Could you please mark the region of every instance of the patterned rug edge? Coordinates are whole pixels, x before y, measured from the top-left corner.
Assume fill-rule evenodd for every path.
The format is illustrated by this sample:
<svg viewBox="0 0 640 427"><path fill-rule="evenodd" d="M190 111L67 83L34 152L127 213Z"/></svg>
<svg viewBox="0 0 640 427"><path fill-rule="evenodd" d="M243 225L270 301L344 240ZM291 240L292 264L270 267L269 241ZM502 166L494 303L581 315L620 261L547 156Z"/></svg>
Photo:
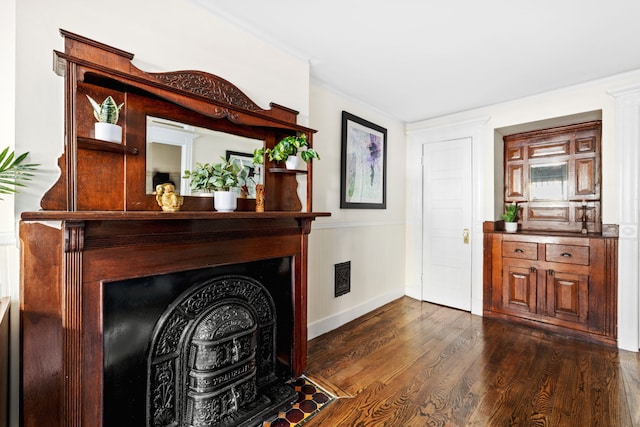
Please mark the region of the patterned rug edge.
<svg viewBox="0 0 640 427"><path fill-rule="evenodd" d="M261 427L298 427L303 425L310 419L339 397L327 390L326 384L318 384L322 381L315 381L304 375L291 381L290 383L298 394L298 400L289 410L281 412L275 418L270 421L265 421Z"/></svg>

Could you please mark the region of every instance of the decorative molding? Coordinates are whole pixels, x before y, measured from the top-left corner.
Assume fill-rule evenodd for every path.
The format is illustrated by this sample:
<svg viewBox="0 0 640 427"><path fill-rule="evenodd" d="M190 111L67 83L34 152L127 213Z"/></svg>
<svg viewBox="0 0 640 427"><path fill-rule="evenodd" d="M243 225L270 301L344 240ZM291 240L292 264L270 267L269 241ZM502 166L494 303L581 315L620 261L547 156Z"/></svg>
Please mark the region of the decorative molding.
<svg viewBox="0 0 640 427"><path fill-rule="evenodd" d="M68 253L73 252L82 252L84 249L84 221L73 221L65 223L65 246L64 250Z"/></svg>
<svg viewBox="0 0 640 427"><path fill-rule="evenodd" d="M472 273L471 284L471 312L478 315L482 315L483 274L482 265L483 256L482 237L482 227L484 207L484 171L485 165L483 147L485 148L486 128L491 116L482 116L472 119L451 123L430 125L426 122L419 122L406 125L406 132L408 136L407 162L409 166L407 184L412 190L408 195L407 212L409 212L407 219L408 224L414 224L419 236L414 239L407 256L419 257L411 263L416 266L414 271L406 271L407 277L422 277L422 271L418 271L422 266L422 217L423 213L422 198L423 187L422 176L422 152L424 144L449 140L467 138L471 139L472 161L472 210L471 269ZM413 285L408 284L408 289Z"/></svg>
<svg viewBox="0 0 640 427"><path fill-rule="evenodd" d="M338 229L351 228L374 227L399 226L407 225L405 221L388 221L348 222L319 222L316 220L313 224L313 230L326 229Z"/></svg>
<svg viewBox="0 0 640 427"><path fill-rule="evenodd" d="M196 71L175 71L177 72L155 73L146 73L150 76L166 85L179 90L203 97L216 102L222 102L244 110L255 111L264 111L252 101L241 91L236 86L224 79L208 73ZM215 117L225 117L231 113L228 110L219 108L215 113ZM234 119L230 115L229 119Z"/></svg>
<svg viewBox="0 0 640 427"><path fill-rule="evenodd" d="M4 233L0 233L0 246L15 246L17 243L17 238L14 232L2 232Z"/></svg>

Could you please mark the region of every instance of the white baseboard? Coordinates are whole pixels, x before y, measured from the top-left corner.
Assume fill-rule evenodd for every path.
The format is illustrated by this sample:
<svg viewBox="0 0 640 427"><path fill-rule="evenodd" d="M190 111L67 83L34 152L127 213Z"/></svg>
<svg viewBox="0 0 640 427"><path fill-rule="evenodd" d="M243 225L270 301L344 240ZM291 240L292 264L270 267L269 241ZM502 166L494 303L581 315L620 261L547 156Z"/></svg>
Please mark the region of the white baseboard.
<svg viewBox="0 0 640 427"><path fill-rule="evenodd" d="M353 307L348 310L308 324L308 340L312 339L339 327L394 300L404 296L403 290L394 290L393 292L389 292L378 297Z"/></svg>

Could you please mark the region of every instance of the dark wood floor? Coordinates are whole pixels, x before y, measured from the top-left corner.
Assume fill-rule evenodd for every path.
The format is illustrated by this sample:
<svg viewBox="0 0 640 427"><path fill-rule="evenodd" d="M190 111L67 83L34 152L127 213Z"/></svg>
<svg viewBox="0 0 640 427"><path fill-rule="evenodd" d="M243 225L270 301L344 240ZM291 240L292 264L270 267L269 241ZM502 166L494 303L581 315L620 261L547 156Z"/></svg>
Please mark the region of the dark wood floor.
<svg viewBox="0 0 640 427"><path fill-rule="evenodd" d="M544 333L533 329L472 315L468 313L403 297L309 343L308 377L333 388L341 397L309 421L304 427L401 426L640 426L640 355L633 353Z"/></svg>

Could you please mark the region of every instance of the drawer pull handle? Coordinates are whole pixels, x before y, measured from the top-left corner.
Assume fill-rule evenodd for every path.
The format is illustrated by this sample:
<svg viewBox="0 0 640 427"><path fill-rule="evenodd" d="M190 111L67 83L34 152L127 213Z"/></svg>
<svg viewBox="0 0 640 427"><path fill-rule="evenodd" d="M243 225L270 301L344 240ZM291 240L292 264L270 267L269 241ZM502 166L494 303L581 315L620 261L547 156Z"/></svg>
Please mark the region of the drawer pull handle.
<svg viewBox="0 0 640 427"><path fill-rule="evenodd" d="M516 248L514 252L519 253L523 253L524 251L522 249L518 248Z"/></svg>
<svg viewBox="0 0 640 427"><path fill-rule="evenodd" d="M569 253L565 252L566 253L562 253L561 256L564 257L569 257L573 256Z"/></svg>

